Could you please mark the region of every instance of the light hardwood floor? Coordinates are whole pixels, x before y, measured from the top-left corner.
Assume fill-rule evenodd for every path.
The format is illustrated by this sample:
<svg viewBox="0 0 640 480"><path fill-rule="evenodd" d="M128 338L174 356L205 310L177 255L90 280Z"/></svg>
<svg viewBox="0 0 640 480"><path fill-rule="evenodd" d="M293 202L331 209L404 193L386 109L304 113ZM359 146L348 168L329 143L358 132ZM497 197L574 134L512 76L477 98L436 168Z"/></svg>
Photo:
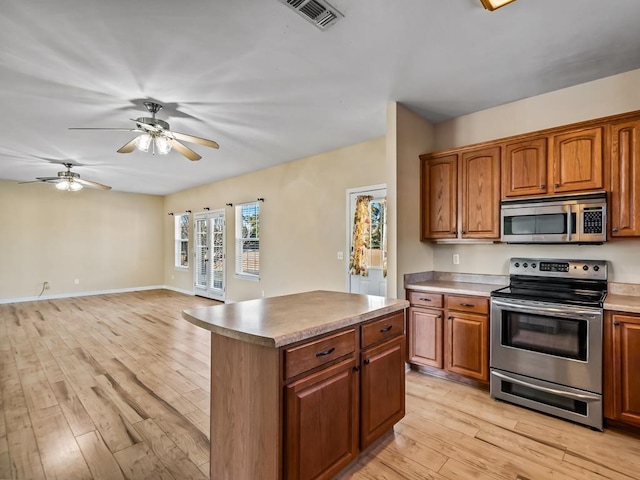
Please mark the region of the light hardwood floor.
<svg viewBox="0 0 640 480"><path fill-rule="evenodd" d="M209 457L209 334L180 318L182 309L215 304L215 302L159 289L152 291L0 305L0 478L51 479L208 479ZM612 430L602 433L490 399L486 392L412 371L407 376L407 416L387 436L342 475L340 479L603 479L640 479L640 438Z"/></svg>

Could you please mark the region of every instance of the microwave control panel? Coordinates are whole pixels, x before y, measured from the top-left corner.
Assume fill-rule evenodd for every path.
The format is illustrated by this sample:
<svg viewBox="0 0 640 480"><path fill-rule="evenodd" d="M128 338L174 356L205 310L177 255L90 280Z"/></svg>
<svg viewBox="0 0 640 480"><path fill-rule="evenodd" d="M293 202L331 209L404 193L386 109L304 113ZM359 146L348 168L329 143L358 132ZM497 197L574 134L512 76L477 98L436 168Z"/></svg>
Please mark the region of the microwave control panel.
<svg viewBox="0 0 640 480"><path fill-rule="evenodd" d="M583 233L588 234L602 234L604 231L604 216L602 207L585 207L583 213Z"/></svg>

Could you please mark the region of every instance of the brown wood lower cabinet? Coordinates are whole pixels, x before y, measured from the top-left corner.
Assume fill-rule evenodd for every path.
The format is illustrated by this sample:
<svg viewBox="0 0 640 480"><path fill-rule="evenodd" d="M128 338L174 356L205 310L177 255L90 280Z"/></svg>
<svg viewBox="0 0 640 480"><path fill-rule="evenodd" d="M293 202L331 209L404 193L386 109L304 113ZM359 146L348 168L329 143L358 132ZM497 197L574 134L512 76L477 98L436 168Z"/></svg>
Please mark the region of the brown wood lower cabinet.
<svg viewBox="0 0 640 480"><path fill-rule="evenodd" d="M607 312L605 318L604 361L604 385L605 417L617 421L640 427L640 315L627 313Z"/></svg>
<svg viewBox="0 0 640 480"><path fill-rule="evenodd" d="M285 454L287 478L294 479L312 479L331 478L358 455L358 444L357 377L355 373L356 360L352 358L308 376L291 384L286 387L286 450Z"/></svg>
<svg viewBox="0 0 640 480"><path fill-rule="evenodd" d="M405 315L403 311L366 322L353 329L329 335L287 348L283 351L284 425L284 478L291 480L316 480L331 479L361 452L393 427L405 415ZM287 372L296 372L296 376L288 377Z"/></svg>
<svg viewBox="0 0 640 480"><path fill-rule="evenodd" d="M455 312L449 312L445 329L445 335L447 343L446 370L482 381L488 381L488 319L486 315L478 315Z"/></svg>
<svg viewBox="0 0 640 480"><path fill-rule="evenodd" d="M411 333L409 336L409 362L440 368L444 367L443 346L443 311L412 307L409 310L409 325L408 329Z"/></svg>
<svg viewBox="0 0 640 480"><path fill-rule="evenodd" d="M415 365L437 368L483 382L488 382L489 358L489 305L488 298L479 296L428 293L408 290L407 298L410 302L408 326L408 362ZM424 305L434 305L441 308L424 308ZM422 300L426 298L430 299L428 304Z"/></svg>
<svg viewBox="0 0 640 480"><path fill-rule="evenodd" d="M381 345L366 350L361 353L361 409L360 438L361 448L366 448L405 416L405 391L404 372L405 364L404 337L397 337Z"/></svg>

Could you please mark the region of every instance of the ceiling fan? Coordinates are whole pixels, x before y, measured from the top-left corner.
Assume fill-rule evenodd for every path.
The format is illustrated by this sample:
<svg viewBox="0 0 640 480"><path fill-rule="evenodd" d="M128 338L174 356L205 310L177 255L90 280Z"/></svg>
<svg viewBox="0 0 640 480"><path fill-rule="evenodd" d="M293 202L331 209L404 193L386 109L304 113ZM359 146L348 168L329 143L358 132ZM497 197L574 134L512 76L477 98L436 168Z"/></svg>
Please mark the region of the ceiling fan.
<svg viewBox="0 0 640 480"><path fill-rule="evenodd" d="M145 107L153 115L150 117L140 117L136 119L130 119L136 124L136 128L110 128L72 127L71 130L101 130L124 131L137 132L141 134L117 150L118 153L130 153L136 149L147 152L151 146L152 153L165 154L169 153L173 149L190 160L196 161L202 158L201 156L180 142L182 141L191 142L217 149L220 146L214 141L187 134L171 131L169 125L166 121L156 118L156 114L164 107L156 102L144 102Z"/></svg>
<svg viewBox="0 0 640 480"><path fill-rule="evenodd" d="M71 163L62 163L68 169L65 171L58 172L57 177L36 177L36 180L27 182L19 182L22 183L48 183L55 184L56 188L63 191L76 191L80 190L84 187L96 188L106 190L110 190L112 187L92 181L81 179L79 174L71 171L71 167L75 166Z"/></svg>

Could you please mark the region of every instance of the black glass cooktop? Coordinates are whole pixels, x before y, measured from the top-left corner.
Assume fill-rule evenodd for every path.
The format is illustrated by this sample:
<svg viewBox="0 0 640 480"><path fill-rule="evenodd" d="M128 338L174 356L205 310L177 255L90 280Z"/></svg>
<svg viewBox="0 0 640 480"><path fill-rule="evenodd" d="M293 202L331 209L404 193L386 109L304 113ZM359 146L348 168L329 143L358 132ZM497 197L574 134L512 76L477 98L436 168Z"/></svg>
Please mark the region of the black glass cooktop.
<svg viewBox="0 0 640 480"><path fill-rule="evenodd" d="M511 276L510 285L494 291L490 294L495 297L513 298L536 301L576 305L602 307L607 291L607 282L599 281L579 280L567 281L563 279L539 278Z"/></svg>

